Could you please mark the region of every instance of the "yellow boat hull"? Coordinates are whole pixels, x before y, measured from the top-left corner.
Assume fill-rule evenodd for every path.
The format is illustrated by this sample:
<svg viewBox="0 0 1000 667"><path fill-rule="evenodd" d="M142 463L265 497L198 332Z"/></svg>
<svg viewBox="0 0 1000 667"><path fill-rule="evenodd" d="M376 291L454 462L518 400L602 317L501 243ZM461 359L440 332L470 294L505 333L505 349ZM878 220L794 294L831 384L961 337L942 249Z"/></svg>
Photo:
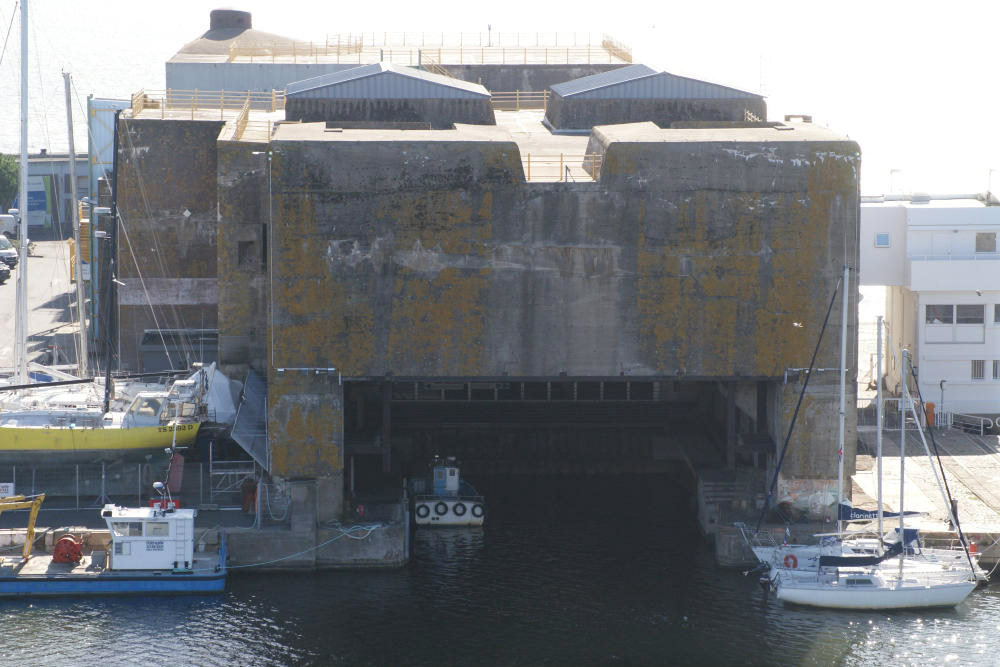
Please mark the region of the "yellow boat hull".
<svg viewBox="0 0 1000 667"><path fill-rule="evenodd" d="M181 447L194 445L201 423L178 424L176 429L172 426L160 426L124 428L56 428L0 427L0 460L24 459L37 456L37 462L52 462L63 459L80 459L120 458L135 454L161 452L175 444Z"/></svg>

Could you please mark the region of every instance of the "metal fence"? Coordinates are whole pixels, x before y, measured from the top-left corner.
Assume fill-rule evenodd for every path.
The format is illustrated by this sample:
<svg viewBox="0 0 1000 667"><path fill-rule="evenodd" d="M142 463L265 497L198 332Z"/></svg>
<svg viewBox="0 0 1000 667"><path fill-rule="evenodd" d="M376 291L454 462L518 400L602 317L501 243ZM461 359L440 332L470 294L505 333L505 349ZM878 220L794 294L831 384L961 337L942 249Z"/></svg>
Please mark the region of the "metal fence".
<svg viewBox="0 0 1000 667"><path fill-rule="evenodd" d="M44 509L78 509L99 508L108 503L140 507L159 495L152 488L153 482L168 480L167 460L153 462L125 462L55 465L22 464L18 465L0 465L0 496L46 494ZM177 482L171 490L173 497L179 499L182 507L252 511L260 472L251 461L215 461L211 463L185 462L179 475L176 470L172 478ZM267 499L273 507L281 508L282 489L272 489Z"/></svg>

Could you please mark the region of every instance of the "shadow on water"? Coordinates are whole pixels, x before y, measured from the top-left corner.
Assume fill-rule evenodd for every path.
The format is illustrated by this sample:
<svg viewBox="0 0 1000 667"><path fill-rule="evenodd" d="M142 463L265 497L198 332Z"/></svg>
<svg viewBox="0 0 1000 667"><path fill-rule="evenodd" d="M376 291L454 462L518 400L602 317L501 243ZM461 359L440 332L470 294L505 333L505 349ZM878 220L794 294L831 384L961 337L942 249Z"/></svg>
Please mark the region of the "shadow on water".
<svg viewBox="0 0 1000 667"><path fill-rule="evenodd" d="M0 652L13 664L328 665L881 665L892 659L911 663L989 664L999 645L994 637L1000 606L992 589L978 591L958 609L900 613L851 613L790 608L762 594L754 578L717 567L693 520L689 492L666 477L648 475L574 478L495 478L475 481L491 505L487 523L482 529L416 529L411 564L399 570L233 576L224 596L202 598L17 601L0 604L5 631L0 637Z"/></svg>

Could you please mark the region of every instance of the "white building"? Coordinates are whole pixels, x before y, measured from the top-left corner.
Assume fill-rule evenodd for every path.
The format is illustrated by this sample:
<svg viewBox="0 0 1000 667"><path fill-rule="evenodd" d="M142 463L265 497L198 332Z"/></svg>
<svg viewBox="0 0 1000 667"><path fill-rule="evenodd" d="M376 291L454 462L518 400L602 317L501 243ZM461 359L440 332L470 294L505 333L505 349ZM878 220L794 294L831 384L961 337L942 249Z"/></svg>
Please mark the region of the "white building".
<svg viewBox="0 0 1000 667"><path fill-rule="evenodd" d="M910 349L924 402L936 403L936 411L1000 417L1000 202L994 194L977 195L892 195L862 198L861 212L860 275L861 285L886 285L885 314L892 342L898 352L901 346ZM901 372L893 358L884 365L888 390L898 392Z"/></svg>

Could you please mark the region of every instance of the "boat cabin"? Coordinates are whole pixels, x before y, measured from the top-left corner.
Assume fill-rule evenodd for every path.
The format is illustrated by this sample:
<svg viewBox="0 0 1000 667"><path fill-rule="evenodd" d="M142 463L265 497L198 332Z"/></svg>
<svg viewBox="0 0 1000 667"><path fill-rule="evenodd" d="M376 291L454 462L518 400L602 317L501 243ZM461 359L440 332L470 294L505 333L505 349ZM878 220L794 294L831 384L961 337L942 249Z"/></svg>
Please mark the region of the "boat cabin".
<svg viewBox="0 0 1000 667"><path fill-rule="evenodd" d="M433 464L433 472L432 476L433 484L433 494L437 496L458 496L460 487L460 474L456 458L452 456L443 459L439 457L435 457Z"/></svg>
<svg viewBox="0 0 1000 667"><path fill-rule="evenodd" d="M162 570L189 569L194 561L194 543L193 536L195 509L172 509L164 510L147 507L122 507L108 504L101 512L111 534L111 544L109 548L109 570Z"/></svg>

